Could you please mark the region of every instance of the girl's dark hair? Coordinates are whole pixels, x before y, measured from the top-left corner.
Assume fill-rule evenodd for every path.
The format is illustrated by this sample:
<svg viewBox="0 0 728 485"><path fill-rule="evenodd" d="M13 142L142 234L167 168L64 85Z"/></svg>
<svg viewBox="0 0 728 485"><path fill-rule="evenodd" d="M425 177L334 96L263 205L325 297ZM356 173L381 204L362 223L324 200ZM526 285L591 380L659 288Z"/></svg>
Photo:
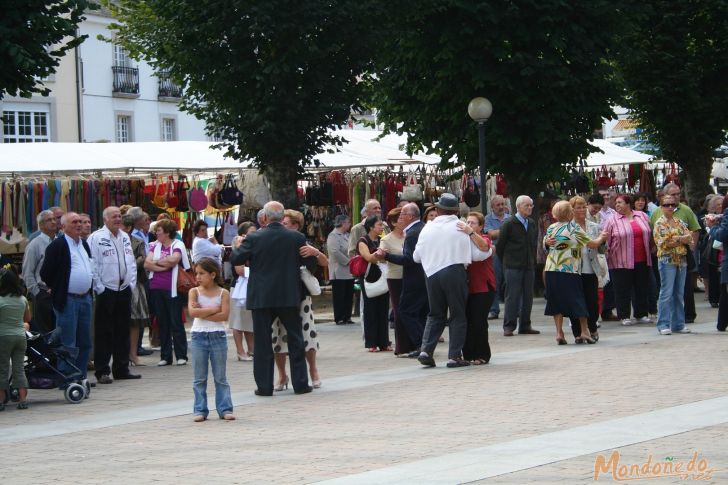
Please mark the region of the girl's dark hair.
<svg viewBox="0 0 728 485"><path fill-rule="evenodd" d="M240 236L247 235L247 234L250 229L250 228L255 227L254 223L250 221L246 221L239 224L238 228L237 233Z"/></svg>
<svg viewBox="0 0 728 485"><path fill-rule="evenodd" d="M224 281L222 277L222 271L217 261L211 258L205 257L199 260L196 264L196 268L199 268L208 273L215 274L214 282L219 286L224 286Z"/></svg>
<svg viewBox="0 0 728 485"><path fill-rule="evenodd" d="M0 268L0 296L23 296L24 292L19 277L13 268Z"/></svg>
<svg viewBox="0 0 728 485"><path fill-rule="evenodd" d="M598 193L594 193L589 196L587 203L590 204L595 204L604 205L604 199L602 195Z"/></svg>
<svg viewBox="0 0 728 485"><path fill-rule="evenodd" d="M204 219L199 219L193 224L192 231L195 236L200 230L204 225L207 229L208 225Z"/></svg>
<svg viewBox="0 0 728 485"><path fill-rule="evenodd" d="M648 194L646 193L638 193L634 195L633 203L641 199L644 199L646 204L647 204L650 202L650 198Z"/></svg>
<svg viewBox="0 0 728 485"><path fill-rule="evenodd" d="M364 222L364 228L366 232L369 232L374 226L377 222L381 220L380 216L374 215L371 216L367 217L365 221Z"/></svg>

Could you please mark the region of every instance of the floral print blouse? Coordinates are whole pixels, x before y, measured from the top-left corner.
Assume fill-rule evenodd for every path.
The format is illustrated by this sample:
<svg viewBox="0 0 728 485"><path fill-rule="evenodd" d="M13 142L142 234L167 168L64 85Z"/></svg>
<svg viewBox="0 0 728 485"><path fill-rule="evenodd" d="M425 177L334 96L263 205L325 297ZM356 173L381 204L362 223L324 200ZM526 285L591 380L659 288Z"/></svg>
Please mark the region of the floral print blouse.
<svg viewBox="0 0 728 485"><path fill-rule="evenodd" d="M567 222L557 222L549 226L543 239L542 245L548 239L552 237L556 239L556 244L549 248L545 264L545 271L551 271L573 273L580 273L581 268L582 248L592 240L581 227L581 226L572 221Z"/></svg>
<svg viewBox="0 0 728 485"><path fill-rule="evenodd" d="M654 224L653 232L655 243L657 247L657 258L670 257L670 263L678 266L686 263L687 248L685 244L681 244L675 247L667 247L667 243L683 236L690 234L686 223L674 217L671 222L663 215Z"/></svg>

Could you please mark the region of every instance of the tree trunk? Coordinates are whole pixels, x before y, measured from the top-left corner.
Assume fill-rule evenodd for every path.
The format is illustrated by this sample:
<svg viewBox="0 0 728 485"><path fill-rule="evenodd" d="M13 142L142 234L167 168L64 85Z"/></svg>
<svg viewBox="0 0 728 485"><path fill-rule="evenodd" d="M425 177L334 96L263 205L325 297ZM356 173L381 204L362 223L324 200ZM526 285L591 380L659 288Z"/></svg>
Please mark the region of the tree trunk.
<svg viewBox="0 0 728 485"><path fill-rule="evenodd" d="M269 180L272 200L280 201L286 209L300 209L300 203L297 196L297 184L299 177L298 167L296 163L291 163L281 162L283 163L270 164L264 169L264 173Z"/></svg>
<svg viewBox="0 0 728 485"><path fill-rule="evenodd" d="M710 185L710 177L712 169L713 159L709 156L687 160L681 165L684 175L684 193L689 205L694 211L698 211L703 200L707 194L713 193L713 189Z"/></svg>

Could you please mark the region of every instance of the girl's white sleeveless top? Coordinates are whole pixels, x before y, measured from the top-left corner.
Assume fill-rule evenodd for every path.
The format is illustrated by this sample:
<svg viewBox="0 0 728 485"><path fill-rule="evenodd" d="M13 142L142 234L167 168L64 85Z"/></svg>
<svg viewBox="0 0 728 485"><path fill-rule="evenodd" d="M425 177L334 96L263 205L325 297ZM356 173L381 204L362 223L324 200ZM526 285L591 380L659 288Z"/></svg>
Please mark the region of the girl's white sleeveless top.
<svg viewBox="0 0 728 485"><path fill-rule="evenodd" d="M196 317L193 321L193 324L191 328L191 332L216 332L225 331L225 327L224 322L216 322ZM198 301L202 308L220 307L221 303L221 297L224 290L222 288L216 297L207 297L195 289L197 291Z"/></svg>

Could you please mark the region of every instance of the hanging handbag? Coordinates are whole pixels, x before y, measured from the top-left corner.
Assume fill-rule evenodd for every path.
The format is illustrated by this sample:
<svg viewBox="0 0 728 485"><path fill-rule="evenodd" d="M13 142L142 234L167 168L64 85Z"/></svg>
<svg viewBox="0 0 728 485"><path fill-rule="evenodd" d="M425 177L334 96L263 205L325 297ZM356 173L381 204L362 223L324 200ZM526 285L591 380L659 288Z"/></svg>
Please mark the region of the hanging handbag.
<svg viewBox="0 0 728 485"><path fill-rule="evenodd" d="M204 190L199 186L199 179L195 176L193 176L193 184L194 186L190 192L189 203L190 208L195 211L204 211L208 205L208 199L206 195Z"/></svg>
<svg viewBox="0 0 728 485"><path fill-rule="evenodd" d="M177 212L185 212L189 211L190 207L188 197L188 192L190 188L186 175L181 175L178 177L177 190Z"/></svg>
<svg viewBox="0 0 728 485"><path fill-rule="evenodd" d="M167 187L167 183L161 181L156 187L156 192L153 198L153 202L155 206L161 209L166 209L166 198L168 189Z"/></svg>
<svg viewBox="0 0 728 485"><path fill-rule="evenodd" d="M301 266L300 269L301 279L308 291L311 296L317 296L321 294L321 289L320 284L318 280L305 266Z"/></svg>
<svg viewBox="0 0 728 485"><path fill-rule="evenodd" d="M478 188L475 183L474 177L471 175L466 175L463 179L463 184L462 199L465 204L470 208L477 207L480 203L480 192Z"/></svg>
<svg viewBox="0 0 728 485"><path fill-rule="evenodd" d="M215 209L220 209L219 202L219 191L221 190L224 183L223 175L218 175L215 181L210 180L208 183L206 194L208 206Z"/></svg>
<svg viewBox="0 0 728 485"><path fill-rule="evenodd" d="M244 275L239 275L236 281L235 285L231 291L230 297L235 303L239 307L245 307L247 300L247 291L249 276L249 268L245 266L244 271Z"/></svg>
<svg viewBox="0 0 728 485"><path fill-rule="evenodd" d="M218 202L222 201L224 205L231 207L239 205L243 202L243 194L235 184L233 178L233 174L228 174L226 177L224 186L220 192Z"/></svg>
<svg viewBox="0 0 728 485"><path fill-rule="evenodd" d="M233 210L226 213L225 219L223 223L223 230L222 241L218 240L218 242L228 246L232 244L234 238L237 234L237 225L235 219L233 215Z"/></svg>
<svg viewBox="0 0 728 485"><path fill-rule="evenodd" d="M177 192L176 188L176 184L173 176L169 176L168 180L166 200L166 208L172 209L176 209L178 202Z"/></svg>
<svg viewBox="0 0 728 485"><path fill-rule="evenodd" d="M388 292L387 277L387 266L382 263L369 263L366 273L364 276L364 287L367 298L372 298L386 294ZM379 272L379 276L378 278L373 274Z"/></svg>
<svg viewBox="0 0 728 485"><path fill-rule="evenodd" d="M423 195L422 186L418 184L415 178L414 174L410 174L408 178L407 183L403 188L402 193L401 200L413 202L420 201L423 199Z"/></svg>
<svg viewBox="0 0 728 485"><path fill-rule="evenodd" d="M223 240L224 234L224 224L223 213L219 212L216 215L215 225L213 233L215 240L219 242Z"/></svg>
<svg viewBox="0 0 728 485"><path fill-rule="evenodd" d="M368 262L360 255L354 255L349 261L349 270L353 277L361 277L366 273L367 269Z"/></svg>
<svg viewBox="0 0 728 485"><path fill-rule="evenodd" d="M191 272L185 271L181 264L178 268L177 281L177 295L187 295L191 289L198 286L195 276Z"/></svg>

